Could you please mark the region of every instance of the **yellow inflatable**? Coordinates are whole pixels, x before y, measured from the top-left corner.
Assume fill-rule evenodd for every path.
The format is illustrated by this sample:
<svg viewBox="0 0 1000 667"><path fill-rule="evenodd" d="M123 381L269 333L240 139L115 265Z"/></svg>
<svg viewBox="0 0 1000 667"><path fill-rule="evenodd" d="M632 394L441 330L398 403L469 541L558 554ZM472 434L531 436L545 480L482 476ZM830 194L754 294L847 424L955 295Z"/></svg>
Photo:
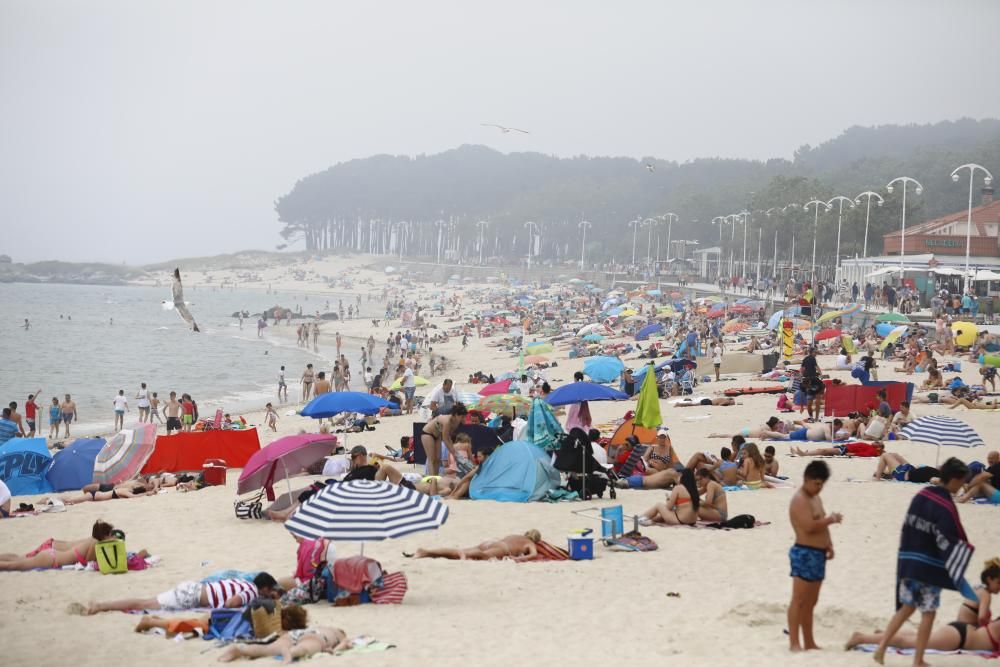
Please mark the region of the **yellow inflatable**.
<svg viewBox="0 0 1000 667"><path fill-rule="evenodd" d="M974 344L978 333L978 327L972 322L957 321L952 323L951 327L954 335L955 344L960 347L969 347Z"/></svg>

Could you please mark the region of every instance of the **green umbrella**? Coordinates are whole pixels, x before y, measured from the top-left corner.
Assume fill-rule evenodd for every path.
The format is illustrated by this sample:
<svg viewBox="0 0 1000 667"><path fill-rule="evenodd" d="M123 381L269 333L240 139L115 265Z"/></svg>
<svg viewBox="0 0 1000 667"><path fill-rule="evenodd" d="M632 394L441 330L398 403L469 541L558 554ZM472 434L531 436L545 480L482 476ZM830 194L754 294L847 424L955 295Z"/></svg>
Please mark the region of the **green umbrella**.
<svg viewBox="0 0 1000 667"><path fill-rule="evenodd" d="M880 314L876 319L876 322L907 323L910 323L910 319L901 313L889 312Z"/></svg>
<svg viewBox="0 0 1000 667"><path fill-rule="evenodd" d="M638 402L633 421L634 425L646 428L656 428L662 424L662 419L656 381L656 374L655 369L651 368L645 374L639 396Z"/></svg>

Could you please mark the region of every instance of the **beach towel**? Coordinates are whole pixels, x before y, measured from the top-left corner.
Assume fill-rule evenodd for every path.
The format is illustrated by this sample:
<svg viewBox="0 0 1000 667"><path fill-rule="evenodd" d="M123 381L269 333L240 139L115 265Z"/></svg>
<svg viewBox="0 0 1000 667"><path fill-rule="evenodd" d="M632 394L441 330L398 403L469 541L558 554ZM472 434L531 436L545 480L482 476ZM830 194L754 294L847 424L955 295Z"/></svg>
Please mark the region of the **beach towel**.
<svg viewBox="0 0 1000 667"><path fill-rule="evenodd" d="M521 562L535 562L558 561L565 561L570 559L569 553L565 550L540 540L535 544L538 554L532 561L518 561Z"/></svg>
<svg viewBox="0 0 1000 667"><path fill-rule="evenodd" d="M668 528L678 528L701 529L709 528L713 529L730 530L737 530L742 528L727 526L723 523L698 520L695 525L680 524L676 525L656 523L648 524L654 526ZM746 528L756 528L771 525L771 522L767 521L754 520L753 526L746 526Z"/></svg>
<svg viewBox="0 0 1000 667"><path fill-rule="evenodd" d="M973 546L969 544L954 502L946 489L936 486L930 486L919 491L911 502L903 523L897 565L897 609L900 605L898 581L903 578L915 580L929 585L958 591L966 598L977 601L976 594L964 578L965 571L974 550Z"/></svg>
<svg viewBox="0 0 1000 667"><path fill-rule="evenodd" d="M1000 658L1000 653L995 653L988 651L957 649L959 650L941 650L929 648L925 650L925 654L932 655L972 655L984 658ZM915 648L906 648L888 647L887 653L892 654L910 656L915 652ZM861 644L854 646L852 650L868 653L873 653L878 649L878 644Z"/></svg>
<svg viewBox="0 0 1000 667"><path fill-rule="evenodd" d="M383 574L381 587L372 591L371 595L371 599L374 604L401 604L408 590L408 582L405 573L401 572L387 573Z"/></svg>
<svg viewBox="0 0 1000 667"><path fill-rule="evenodd" d="M640 552L653 551L658 549L658 545L650 538L642 535L636 531L632 531L622 535L617 538L604 539L605 545L612 548L616 548L626 551Z"/></svg>

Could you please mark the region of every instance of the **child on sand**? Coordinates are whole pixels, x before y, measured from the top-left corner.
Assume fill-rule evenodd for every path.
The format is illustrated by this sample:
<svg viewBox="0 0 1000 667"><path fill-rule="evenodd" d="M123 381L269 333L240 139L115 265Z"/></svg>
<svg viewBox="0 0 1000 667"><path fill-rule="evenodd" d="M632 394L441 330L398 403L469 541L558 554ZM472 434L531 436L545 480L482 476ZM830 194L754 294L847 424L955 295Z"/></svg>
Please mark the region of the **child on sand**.
<svg viewBox="0 0 1000 667"><path fill-rule="evenodd" d="M790 521L795 532L796 542L789 552L793 582L792 595L787 615L791 652L818 649L813 636L813 613L825 574L826 562L835 556L828 526L842 521L842 515L836 512L826 515L819 495L830 475L828 466L822 461L812 461L806 467L803 474L803 483L793 496L789 510ZM802 636L801 644L799 637L800 627Z"/></svg>
<svg viewBox="0 0 1000 667"><path fill-rule="evenodd" d="M278 416L271 403L270 402L266 404L265 421L267 425L272 431L276 432L276 423Z"/></svg>

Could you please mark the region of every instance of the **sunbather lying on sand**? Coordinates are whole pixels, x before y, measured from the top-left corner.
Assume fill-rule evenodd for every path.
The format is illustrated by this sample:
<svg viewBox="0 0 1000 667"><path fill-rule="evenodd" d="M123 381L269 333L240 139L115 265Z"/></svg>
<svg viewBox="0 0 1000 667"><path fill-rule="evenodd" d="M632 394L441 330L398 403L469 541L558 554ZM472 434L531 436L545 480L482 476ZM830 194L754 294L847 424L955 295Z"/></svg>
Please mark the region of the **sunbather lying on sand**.
<svg viewBox="0 0 1000 667"><path fill-rule="evenodd" d="M455 549L448 548L428 549L418 549L413 556L419 558L442 558L458 560L488 560L509 558L517 562L533 560L538 554L536 543L542 539L539 531L533 529L528 531L523 535L510 535L498 540L488 540L473 548Z"/></svg>
<svg viewBox="0 0 1000 667"><path fill-rule="evenodd" d="M766 423L760 426L743 428L736 434L745 438L770 439L788 439L788 433L795 430L806 426L804 422L799 421L789 422L784 421L774 416L768 419ZM707 437L714 438L732 438L734 434L713 433Z"/></svg>
<svg viewBox="0 0 1000 667"><path fill-rule="evenodd" d="M92 602L85 608L85 613L90 615L106 611L122 611L156 609L230 608L245 606L258 597L269 597L277 599L283 592L274 578L266 572L260 572L252 582L241 579L226 579L210 582L184 581L174 588L151 598L135 598L104 602Z"/></svg>
<svg viewBox="0 0 1000 667"><path fill-rule="evenodd" d="M926 644L926 648L947 651L962 649L970 651L985 651L1000 652L1000 618L986 625L978 627L973 624L956 621L934 629ZM850 649L860 644L880 644L885 636L883 632L870 633L854 632L847 643L846 648ZM912 629L898 632L888 643L888 646L903 648L915 648L917 635Z"/></svg>
<svg viewBox="0 0 1000 667"><path fill-rule="evenodd" d="M217 659L221 662L230 662L239 658L282 657L282 663L287 665L300 658L306 658L322 653L333 653L350 647L351 643L342 629L326 626L293 631L284 633L275 641L269 644L257 645L232 644Z"/></svg>
<svg viewBox="0 0 1000 667"><path fill-rule="evenodd" d="M141 633L154 628L160 628L166 631L166 637L170 638L178 634L185 634L199 630L203 633L208 631L210 616L206 615L184 618L170 617L166 618L154 615L143 616L135 628L135 632ZM281 626L284 631L303 629L307 627L307 610L301 605L293 604L281 607Z"/></svg>
<svg viewBox="0 0 1000 667"><path fill-rule="evenodd" d="M694 399L690 398L677 400L673 403L674 407L712 406L732 406L737 404L733 398L729 397L721 397L717 398L708 398Z"/></svg>
<svg viewBox="0 0 1000 667"><path fill-rule="evenodd" d="M97 502L118 499L127 499L150 495L157 493L152 488L133 482L121 485L99 484L91 484L84 486L81 490L84 495L72 497L68 496L55 499L66 505L72 505L87 502ZM44 502L51 502L53 498L48 498Z"/></svg>
<svg viewBox="0 0 1000 667"><path fill-rule="evenodd" d="M383 463L379 468L375 477L375 481L387 481L431 496L447 495L451 493L459 483L458 478L451 476L426 476L413 483L405 478L399 470L389 464Z"/></svg>
<svg viewBox="0 0 1000 667"><path fill-rule="evenodd" d="M794 446L790 447L790 451L797 456L836 456L859 457L874 457L881 456L884 450L884 445L880 440L873 443L852 442L837 446L829 447L823 447L811 450L807 450Z"/></svg>
<svg viewBox="0 0 1000 667"><path fill-rule="evenodd" d="M25 571L46 568L56 568L77 563L85 566L89 562L96 559L95 547L98 542L110 538L114 529L111 524L98 520L93 524L91 537L73 541L64 541L48 540L37 549L22 557L16 554L0 554L0 571Z"/></svg>
<svg viewBox="0 0 1000 667"><path fill-rule="evenodd" d="M884 451L879 458L877 467L872 479L879 481L885 478L890 478L896 481L908 481L916 483L926 483L938 476L938 469L928 466L915 467L899 454L882 450Z"/></svg>

